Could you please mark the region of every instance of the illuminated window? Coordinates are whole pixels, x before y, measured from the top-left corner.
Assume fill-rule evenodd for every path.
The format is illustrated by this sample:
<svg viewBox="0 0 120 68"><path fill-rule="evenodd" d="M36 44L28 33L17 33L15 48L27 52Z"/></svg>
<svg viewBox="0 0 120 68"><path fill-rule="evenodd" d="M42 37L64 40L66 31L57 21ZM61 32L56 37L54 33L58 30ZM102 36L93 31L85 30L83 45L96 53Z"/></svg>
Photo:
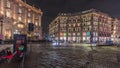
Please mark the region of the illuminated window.
<svg viewBox="0 0 120 68"><path fill-rule="evenodd" d="M18 22L14 21L13 24L16 24Z"/></svg>
<svg viewBox="0 0 120 68"><path fill-rule="evenodd" d="M81 33L77 33L78 37L80 34Z"/></svg>
<svg viewBox="0 0 120 68"><path fill-rule="evenodd" d="M28 11L31 11L31 9L28 9Z"/></svg>
<svg viewBox="0 0 120 68"><path fill-rule="evenodd" d="M90 32L86 32L86 35L89 36L90 36Z"/></svg>
<svg viewBox="0 0 120 68"><path fill-rule="evenodd" d="M90 22L87 22L87 25L90 25Z"/></svg>
<svg viewBox="0 0 120 68"><path fill-rule="evenodd" d="M28 19L28 23L32 22L30 21L32 20Z"/></svg>
<svg viewBox="0 0 120 68"><path fill-rule="evenodd" d="M10 8L11 4L10 6L10 1L7 1L7 8Z"/></svg>
<svg viewBox="0 0 120 68"><path fill-rule="evenodd" d="M38 26L38 22L36 22L35 25Z"/></svg>
<svg viewBox="0 0 120 68"><path fill-rule="evenodd" d="M83 36L86 36L86 32L83 32Z"/></svg>
<svg viewBox="0 0 120 68"><path fill-rule="evenodd" d="M19 4L19 6L22 6L22 4Z"/></svg>
<svg viewBox="0 0 120 68"><path fill-rule="evenodd" d="M31 15L32 14L28 13L28 17L31 17Z"/></svg>
<svg viewBox="0 0 120 68"><path fill-rule="evenodd" d="M71 26L71 24L68 25Z"/></svg>
<svg viewBox="0 0 120 68"><path fill-rule="evenodd" d="M61 32L60 35L61 36L64 34Z"/></svg>
<svg viewBox="0 0 120 68"><path fill-rule="evenodd" d="M24 28L24 25L20 24L18 24L17 27L20 28Z"/></svg>
<svg viewBox="0 0 120 68"><path fill-rule="evenodd" d="M22 13L22 9L20 7L19 9L19 13Z"/></svg>
<svg viewBox="0 0 120 68"><path fill-rule="evenodd" d="M76 24L79 26L80 26L80 23Z"/></svg>
<svg viewBox="0 0 120 68"><path fill-rule="evenodd" d="M73 33L73 36L75 36L75 33Z"/></svg>
<svg viewBox="0 0 120 68"><path fill-rule="evenodd" d="M19 19L17 20L22 21L22 18L20 17L17 18Z"/></svg>
<svg viewBox="0 0 120 68"><path fill-rule="evenodd" d="M60 24L61 27L63 27L63 24Z"/></svg>
<svg viewBox="0 0 120 68"><path fill-rule="evenodd" d="M71 33L68 33L69 36L71 36Z"/></svg>
<svg viewBox="0 0 120 68"><path fill-rule="evenodd" d="M68 34L64 33L64 37L65 36Z"/></svg>
<svg viewBox="0 0 120 68"><path fill-rule="evenodd" d="M7 17L11 17L11 13L8 11L7 10L6 15Z"/></svg>
<svg viewBox="0 0 120 68"><path fill-rule="evenodd" d="M86 40L85 36L84 38L83 36L83 41Z"/></svg>
<svg viewBox="0 0 120 68"><path fill-rule="evenodd" d="M75 27L75 24L72 25Z"/></svg>
<svg viewBox="0 0 120 68"><path fill-rule="evenodd" d="M11 30L10 29L6 29L5 32L5 37L6 39L10 39L11 35Z"/></svg>

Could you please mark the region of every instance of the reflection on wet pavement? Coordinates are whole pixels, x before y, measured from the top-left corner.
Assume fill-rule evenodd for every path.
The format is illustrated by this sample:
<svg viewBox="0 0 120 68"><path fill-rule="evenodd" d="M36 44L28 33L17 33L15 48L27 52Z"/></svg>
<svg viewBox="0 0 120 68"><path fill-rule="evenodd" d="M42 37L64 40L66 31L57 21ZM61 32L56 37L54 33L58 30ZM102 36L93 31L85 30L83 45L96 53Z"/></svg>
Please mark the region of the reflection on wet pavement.
<svg viewBox="0 0 120 68"><path fill-rule="evenodd" d="M115 55L116 52L111 53L110 51L110 54L108 49L108 51L103 49L97 49L99 50L94 52L90 51L94 54L92 54L93 58L93 60L94 61L90 62L90 56L87 54L90 52L88 52L90 48L88 48L81 46L55 46L48 44L47 45L43 44L38 44L40 45L35 45L33 46L32 44L31 48L32 50L29 56L29 58L28 56L25 64L25 68L87 68L85 67L90 68L111 68L116 67L114 68L119 68L120 66L117 62L116 64L116 59L114 60L113 58L117 57ZM88 64L88 65L86 64L87 62ZM91 63L88 63L89 62Z"/></svg>
<svg viewBox="0 0 120 68"><path fill-rule="evenodd" d="M36 57L37 55L36 59L37 57L37 61L35 60L37 65L35 66L38 68L69 68L73 67L76 68L81 67L84 63L85 65L85 60L86 58L85 53L81 53L85 51L82 51L82 49L78 49L76 48L75 50L75 47L70 47L72 46L67 47L67 48L63 46L54 46L56 47L52 46L40 45L35 47L32 47L33 52L31 53L37 52ZM36 48L37 47L37 49L40 51L36 51L35 52ZM28 66L30 66L29 64Z"/></svg>

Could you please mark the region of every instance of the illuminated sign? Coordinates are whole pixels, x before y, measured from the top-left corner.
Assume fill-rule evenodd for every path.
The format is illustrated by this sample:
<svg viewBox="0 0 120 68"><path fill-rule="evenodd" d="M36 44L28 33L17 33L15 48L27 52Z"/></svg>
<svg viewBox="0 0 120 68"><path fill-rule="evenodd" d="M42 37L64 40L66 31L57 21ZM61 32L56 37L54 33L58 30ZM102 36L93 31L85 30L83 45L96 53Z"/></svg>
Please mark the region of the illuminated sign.
<svg viewBox="0 0 120 68"><path fill-rule="evenodd" d="M64 35L62 34L64 33L60 32L60 36Z"/></svg>
<svg viewBox="0 0 120 68"><path fill-rule="evenodd" d="M89 36L90 36L90 32L86 32L86 35Z"/></svg>
<svg viewBox="0 0 120 68"><path fill-rule="evenodd" d="M66 33L64 33L64 36L66 36Z"/></svg>
<svg viewBox="0 0 120 68"><path fill-rule="evenodd" d="M20 46L19 49L19 50L23 51L21 50L24 50L24 46Z"/></svg>
<svg viewBox="0 0 120 68"><path fill-rule="evenodd" d="M83 36L86 36L86 32L83 32Z"/></svg>

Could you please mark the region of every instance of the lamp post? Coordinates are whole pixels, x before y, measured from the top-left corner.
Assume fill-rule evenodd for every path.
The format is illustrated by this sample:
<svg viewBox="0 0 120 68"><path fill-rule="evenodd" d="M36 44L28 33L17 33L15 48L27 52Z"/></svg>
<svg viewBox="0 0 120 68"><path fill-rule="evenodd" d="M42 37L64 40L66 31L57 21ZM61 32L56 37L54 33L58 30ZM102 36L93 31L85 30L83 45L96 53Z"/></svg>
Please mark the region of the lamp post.
<svg viewBox="0 0 120 68"><path fill-rule="evenodd" d="M1 30L0 37L0 44L2 44L3 37L2 33L3 35L2 30L3 32L3 18L4 17L0 16L0 26L1 28L0 32Z"/></svg>
<svg viewBox="0 0 120 68"><path fill-rule="evenodd" d="M1 34L2 36L3 24L3 17L0 17L0 21L1 25L0 23L1 29Z"/></svg>

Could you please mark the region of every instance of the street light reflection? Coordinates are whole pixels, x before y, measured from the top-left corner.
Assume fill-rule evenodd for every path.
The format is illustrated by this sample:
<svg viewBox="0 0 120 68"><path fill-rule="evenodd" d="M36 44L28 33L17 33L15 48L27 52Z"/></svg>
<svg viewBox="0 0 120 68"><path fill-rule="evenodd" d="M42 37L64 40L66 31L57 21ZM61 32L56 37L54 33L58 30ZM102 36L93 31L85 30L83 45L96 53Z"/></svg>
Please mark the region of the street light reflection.
<svg viewBox="0 0 120 68"><path fill-rule="evenodd" d="M54 46L58 46L58 42L53 42L52 45Z"/></svg>

